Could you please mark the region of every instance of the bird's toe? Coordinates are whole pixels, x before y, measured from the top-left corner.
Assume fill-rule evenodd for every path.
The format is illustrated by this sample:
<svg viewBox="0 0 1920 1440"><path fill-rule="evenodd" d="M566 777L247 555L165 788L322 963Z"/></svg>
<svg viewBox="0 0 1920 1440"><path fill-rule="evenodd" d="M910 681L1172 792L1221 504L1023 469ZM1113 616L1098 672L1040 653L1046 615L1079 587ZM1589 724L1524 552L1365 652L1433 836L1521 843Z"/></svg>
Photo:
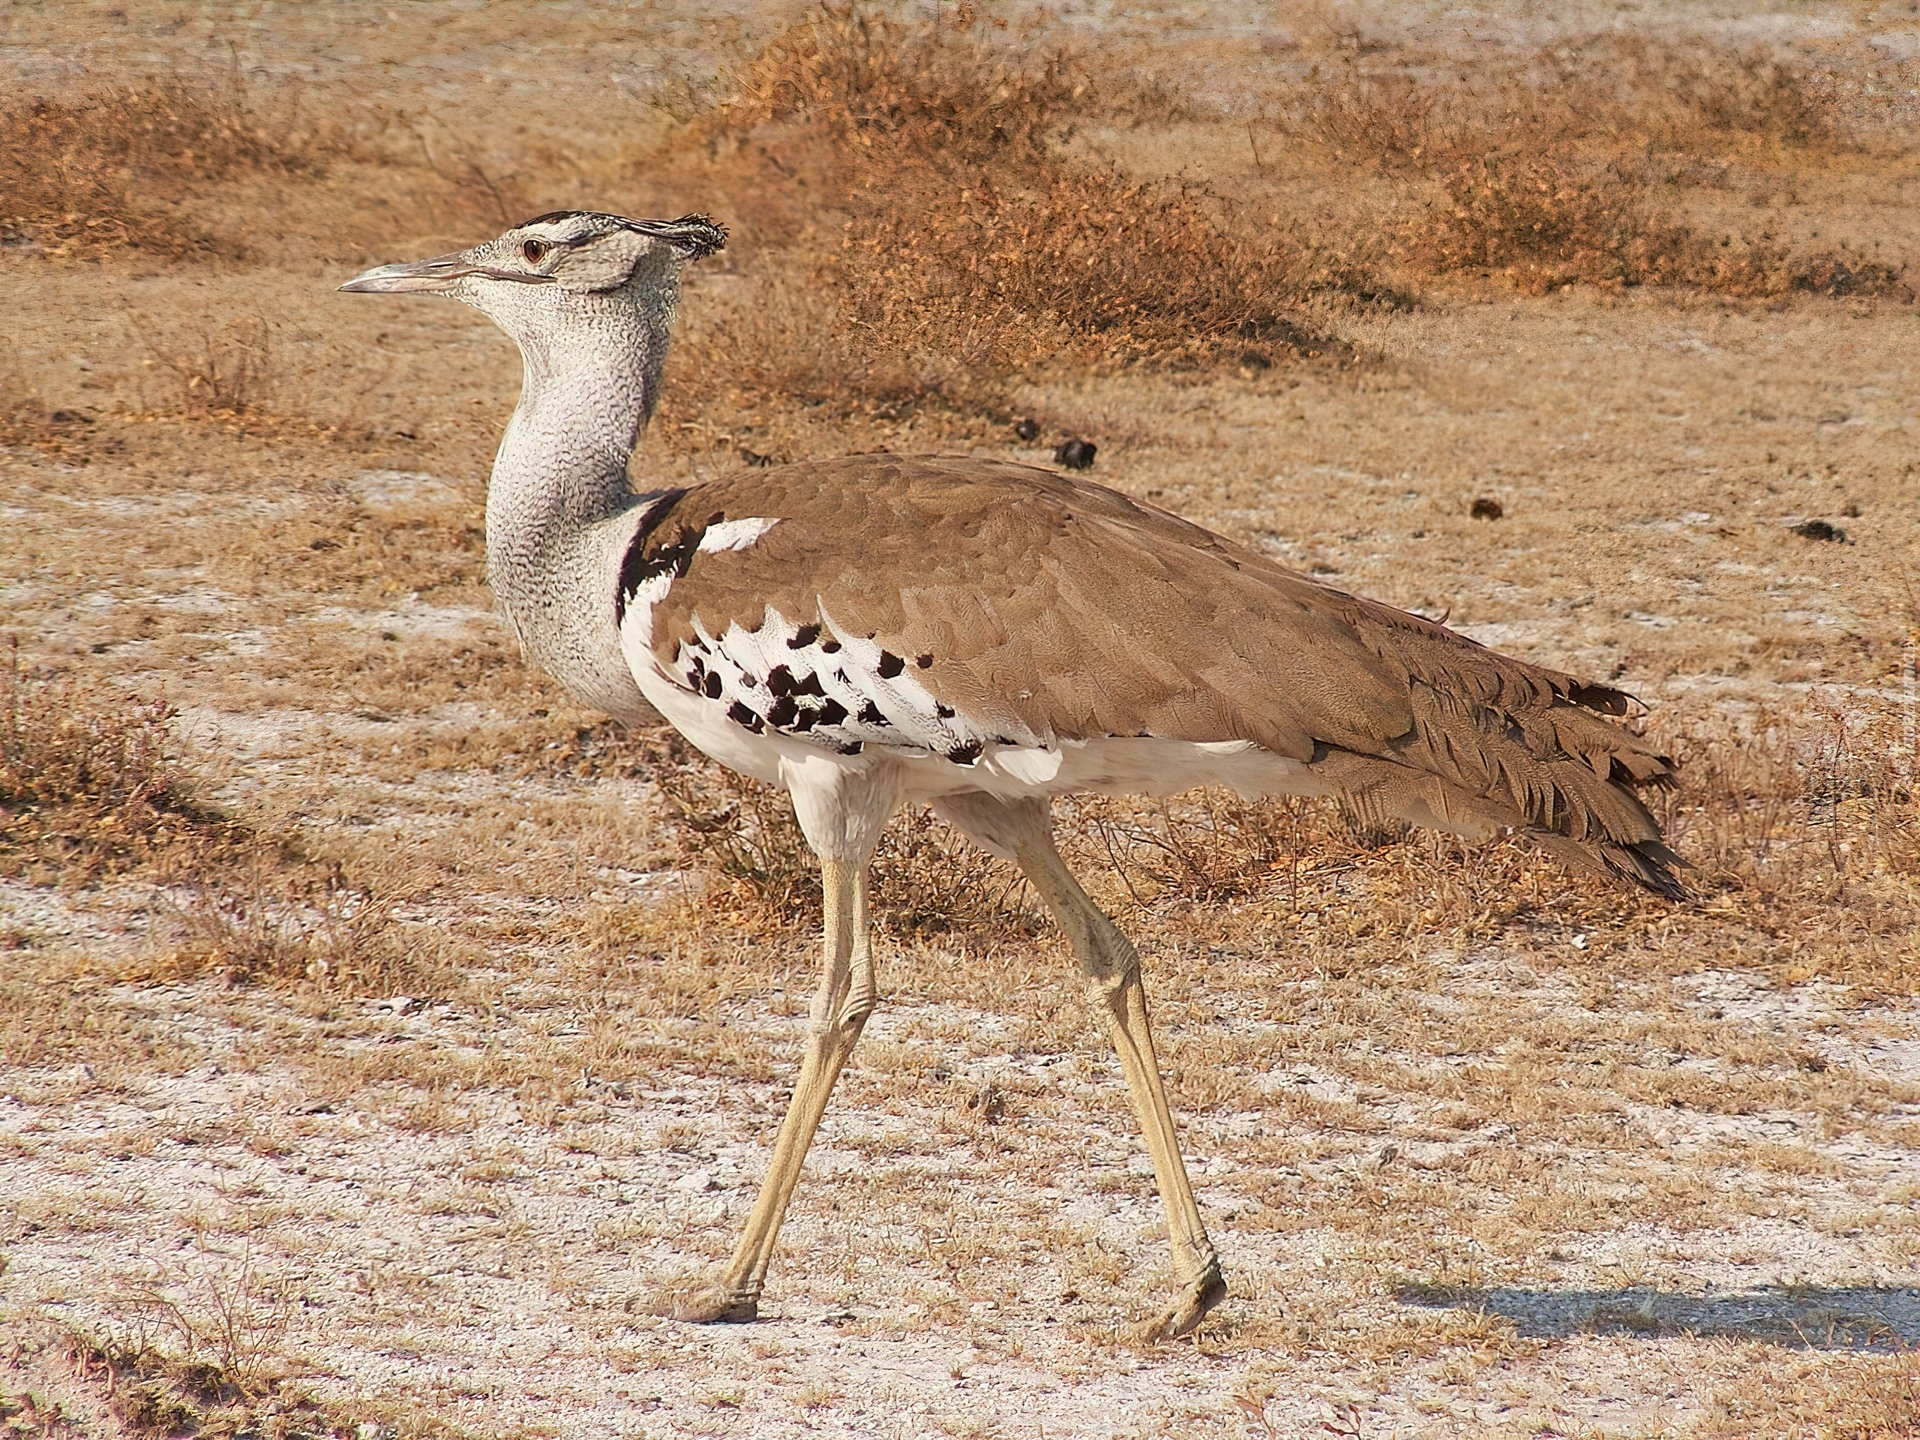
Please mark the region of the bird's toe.
<svg viewBox="0 0 1920 1440"><path fill-rule="evenodd" d="M673 1286L634 1295L625 1303L628 1312L649 1314L690 1323L748 1323L757 1319L758 1300L756 1295L739 1293L720 1281L702 1281L691 1285Z"/></svg>
<svg viewBox="0 0 1920 1440"><path fill-rule="evenodd" d="M1218 1264L1215 1260L1183 1287L1170 1307L1161 1316L1139 1328L1138 1338L1142 1343L1153 1344L1178 1338L1190 1332L1226 1297L1227 1288Z"/></svg>

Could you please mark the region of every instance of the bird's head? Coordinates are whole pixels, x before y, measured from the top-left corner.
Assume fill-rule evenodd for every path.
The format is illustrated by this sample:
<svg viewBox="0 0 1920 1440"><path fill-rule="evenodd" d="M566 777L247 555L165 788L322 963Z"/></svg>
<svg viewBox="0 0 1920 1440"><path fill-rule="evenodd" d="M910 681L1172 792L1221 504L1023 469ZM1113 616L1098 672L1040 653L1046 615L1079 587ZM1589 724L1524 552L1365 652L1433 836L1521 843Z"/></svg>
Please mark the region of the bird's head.
<svg viewBox="0 0 1920 1440"><path fill-rule="evenodd" d="M590 212L564 211L538 216L477 247L424 260L384 265L367 271L339 287L350 293L443 294L475 306L521 342L535 339L546 327L598 311L636 307L672 310L681 266L725 247L726 229L700 214L667 221L636 219Z"/></svg>

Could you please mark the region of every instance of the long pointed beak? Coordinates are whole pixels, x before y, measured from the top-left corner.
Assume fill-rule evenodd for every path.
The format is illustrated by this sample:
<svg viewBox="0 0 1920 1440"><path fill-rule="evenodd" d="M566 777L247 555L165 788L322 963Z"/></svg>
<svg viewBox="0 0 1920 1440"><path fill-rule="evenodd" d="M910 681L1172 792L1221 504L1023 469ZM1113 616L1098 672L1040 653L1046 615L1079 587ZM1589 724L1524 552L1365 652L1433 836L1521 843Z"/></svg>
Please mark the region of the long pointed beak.
<svg viewBox="0 0 1920 1440"><path fill-rule="evenodd" d="M460 278L475 276L523 283L544 284L552 282L553 277L544 274L503 270L474 263L464 251L418 261L389 264L368 270L339 287L341 291L353 293L446 293Z"/></svg>
<svg viewBox="0 0 1920 1440"><path fill-rule="evenodd" d="M341 291L356 293L442 293L451 287L454 282L475 270L463 253L456 252L424 260L383 265L367 270L339 287Z"/></svg>

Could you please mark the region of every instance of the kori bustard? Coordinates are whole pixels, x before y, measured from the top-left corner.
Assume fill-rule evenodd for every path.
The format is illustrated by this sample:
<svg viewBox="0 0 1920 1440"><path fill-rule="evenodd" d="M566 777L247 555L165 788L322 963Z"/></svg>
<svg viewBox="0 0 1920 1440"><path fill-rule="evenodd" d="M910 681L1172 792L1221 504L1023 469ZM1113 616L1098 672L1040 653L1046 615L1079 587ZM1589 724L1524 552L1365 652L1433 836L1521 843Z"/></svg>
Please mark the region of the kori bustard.
<svg viewBox="0 0 1920 1440"><path fill-rule="evenodd" d="M723 247L726 231L701 215L666 222L557 211L465 252L368 270L347 291L447 295L480 309L519 344L524 387L499 449L486 500L487 575L525 651L584 704L632 721L654 708L719 763L785 788L822 870L825 916L822 969L801 1066L760 1193L729 1263L674 1311L700 1322L753 1320L783 1214L833 1086L879 997L868 923L868 866L884 826L904 804L923 802L984 849L1021 867L1068 937L1114 1045L1152 1157L1180 1290L1144 1333L1160 1339L1185 1334L1226 1294L1220 1264L1189 1185L1156 1059L1136 951L1065 868L1051 837L1050 797L1075 790L1155 796L1213 783L1250 795L1337 795L1358 814L1477 835L1520 830L1565 859L1670 894L1675 860L1633 787L1667 780L1670 763L1603 715L1626 713L1621 693L1504 657L1425 619L1337 591L1166 512L1085 480L1005 462L870 455L744 471L690 486L634 490L627 465L656 401L682 266Z"/></svg>

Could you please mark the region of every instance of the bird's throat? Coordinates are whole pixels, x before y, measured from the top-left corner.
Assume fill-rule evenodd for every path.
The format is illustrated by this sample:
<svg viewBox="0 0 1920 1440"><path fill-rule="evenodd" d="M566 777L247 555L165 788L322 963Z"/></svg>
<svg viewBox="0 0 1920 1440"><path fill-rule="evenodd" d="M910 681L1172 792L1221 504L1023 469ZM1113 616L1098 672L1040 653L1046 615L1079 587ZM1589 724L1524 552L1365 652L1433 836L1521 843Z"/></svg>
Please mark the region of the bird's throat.
<svg viewBox="0 0 1920 1440"><path fill-rule="evenodd" d="M651 412L665 349L665 327L632 310L592 323L571 323L562 344L519 336L525 367L522 395L500 444L489 485L486 515L488 578L527 655L583 701L621 715L639 695L621 657L613 608L619 549L636 497L625 467Z"/></svg>

